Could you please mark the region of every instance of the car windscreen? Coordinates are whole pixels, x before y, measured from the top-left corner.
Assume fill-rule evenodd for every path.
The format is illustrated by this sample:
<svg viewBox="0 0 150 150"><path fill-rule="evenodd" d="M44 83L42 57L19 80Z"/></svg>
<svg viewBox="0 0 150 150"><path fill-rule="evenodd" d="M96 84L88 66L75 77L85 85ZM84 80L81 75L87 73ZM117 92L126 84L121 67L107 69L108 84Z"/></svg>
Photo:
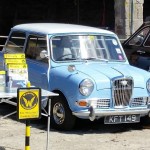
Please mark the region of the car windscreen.
<svg viewBox="0 0 150 150"><path fill-rule="evenodd" d="M111 36L95 35L69 35L67 36L57 36L53 37L51 42L52 46L52 56L53 60L58 61L64 61L74 60L76 61L83 60L104 61L102 60L113 61L123 61L126 59L125 58L119 43L117 39L116 38Z"/></svg>

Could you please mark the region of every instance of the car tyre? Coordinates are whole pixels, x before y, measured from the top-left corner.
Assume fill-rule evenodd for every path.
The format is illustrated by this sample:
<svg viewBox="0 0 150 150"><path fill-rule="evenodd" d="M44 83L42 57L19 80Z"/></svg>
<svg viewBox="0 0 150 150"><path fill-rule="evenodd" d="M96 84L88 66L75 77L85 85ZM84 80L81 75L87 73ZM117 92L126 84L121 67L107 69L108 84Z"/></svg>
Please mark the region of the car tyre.
<svg viewBox="0 0 150 150"><path fill-rule="evenodd" d="M72 130L75 124L76 118L76 117L72 115L72 113L64 96L60 95L58 96L60 97L54 97L51 101L51 124L52 128L54 128L60 130Z"/></svg>

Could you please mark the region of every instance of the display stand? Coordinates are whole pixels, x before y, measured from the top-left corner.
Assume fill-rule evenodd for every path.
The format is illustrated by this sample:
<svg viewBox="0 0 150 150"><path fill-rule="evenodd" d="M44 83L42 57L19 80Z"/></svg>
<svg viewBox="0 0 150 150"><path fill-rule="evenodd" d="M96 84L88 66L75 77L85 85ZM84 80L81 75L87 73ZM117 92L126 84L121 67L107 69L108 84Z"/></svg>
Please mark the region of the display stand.
<svg viewBox="0 0 150 150"><path fill-rule="evenodd" d="M36 108L35 107L31 107L32 111L33 109L32 115L34 112L34 115L29 116L32 118L29 118L25 117L29 115L24 116L20 114L30 113L26 111L28 110L27 106L24 110L25 110L23 113L22 106L23 105L20 105L21 99L22 98L18 95L21 94L21 88L28 88L26 89L28 92L29 88L31 89L35 89L34 87L30 87L29 84L30 83L28 79L28 65L26 64L25 55L26 54L20 53L22 54L17 53L13 54L4 54L4 73L6 72L6 74L2 74L2 78L0 78L4 80L4 84L3 85L0 89L0 104L3 103L7 103L9 104L17 107L16 111L14 111L2 117L0 117L0 119L3 119L16 113L19 120L22 119L26 119L26 121L35 117L36 116L38 116L39 117L35 119L39 119L41 115L45 116L48 118L47 125L47 138L46 149L48 150L49 144L48 145L49 141L50 121L50 114L51 102L51 98L54 96L58 96L58 94L45 90L38 88L39 92ZM48 103L48 112L45 111L45 113L41 113L41 105L43 100L43 104L45 100L44 98L42 101L41 97L47 97ZM32 90L33 94L37 95L33 92ZM21 103L21 104L25 104L23 103L25 102ZM13 100L18 99L15 101ZM21 112L22 110L22 113L19 112Z"/></svg>
<svg viewBox="0 0 150 150"><path fill-rule="evenodd" d="M13 98L17 98L17 93L13 93L1 92L0 95L0 105L1 103L5 103L15 106L17 106L17 102L15 102L14 103ZM50 112L49 112L51 101L50 103L51 99L50 98L55 96L59 96L58 95L57 93L50 92L42 89L41 92L41 96L45 97L49 97L48 102L48 109L49 107L48 111L49 113L44 112L46 113L40 113L44 116L49 117L50 116ZM8 114L2 117L0 117L0 119L7 118L5 117L11 116L11 115L16 113L16 111L13 112Z"/></svg>
<svg viewBox="0 0 150 150"><path fill-rule="evenodd" d="M51 106L50 108L51 104L51 98L55 96L58 96L59 94L47 91L42 89L41 92L41 96L46 97L48 97L48 112L42 113L40 114L47 117L47 137L46 146L46 150L50 149L49 148L49 140L50 124L50 115L51 109L50 111ZM15 102L11 99L16 98L17 98L17 93L11 93L1 92L0 95L0 105L1 103L5 103L15 106L17 106L17 102ZM2 117L0 117L0 119L3 119L16 113L17 113L17 111L13 111L15 112L12 112Z"/></svg>
<svg viewBox="0 0 150 150"><path fill-rule="evenodd" d="M14 106L17 106L17 102L15 102L14 103L13 98L17 98L17 93L10 93L4 92L0 92L0 104L3 103L7 103ZM42 89L41 92L41 96L45 97L49 97L58 96L58 94L56 93L50 92ZM15 111L2 117L0 117L0 119L5 118L11 115L11 114L15 114L17 112ZM48 114L44 113L40 113L44 116L47 116L48 118Z"/></svg>

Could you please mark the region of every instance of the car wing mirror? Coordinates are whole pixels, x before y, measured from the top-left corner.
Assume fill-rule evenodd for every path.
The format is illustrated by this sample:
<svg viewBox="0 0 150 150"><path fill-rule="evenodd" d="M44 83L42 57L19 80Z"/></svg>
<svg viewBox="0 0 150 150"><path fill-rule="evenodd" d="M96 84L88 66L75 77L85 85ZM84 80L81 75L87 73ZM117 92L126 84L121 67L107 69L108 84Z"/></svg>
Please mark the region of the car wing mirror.
<svg viewBox="0 0 150 150"><path fill-rule="evenodd" d="M47 58L48 58L48 54L47 50L43 50L40 52L40 56L42 59Z"/></svg>

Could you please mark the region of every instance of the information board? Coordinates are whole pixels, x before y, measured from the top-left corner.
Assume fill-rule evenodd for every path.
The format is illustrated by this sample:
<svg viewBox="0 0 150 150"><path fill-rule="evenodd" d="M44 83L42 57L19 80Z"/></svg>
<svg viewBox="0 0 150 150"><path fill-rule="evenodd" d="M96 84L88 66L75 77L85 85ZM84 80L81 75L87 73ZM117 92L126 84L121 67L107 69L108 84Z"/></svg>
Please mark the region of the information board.
<svg viewBox="0 0 150 150"><path fill-rule="evenodd" d="M39 88L18 88L17 93L17 118L20 120L35 119L39 119L41 116L41 89Z"/></svg>

